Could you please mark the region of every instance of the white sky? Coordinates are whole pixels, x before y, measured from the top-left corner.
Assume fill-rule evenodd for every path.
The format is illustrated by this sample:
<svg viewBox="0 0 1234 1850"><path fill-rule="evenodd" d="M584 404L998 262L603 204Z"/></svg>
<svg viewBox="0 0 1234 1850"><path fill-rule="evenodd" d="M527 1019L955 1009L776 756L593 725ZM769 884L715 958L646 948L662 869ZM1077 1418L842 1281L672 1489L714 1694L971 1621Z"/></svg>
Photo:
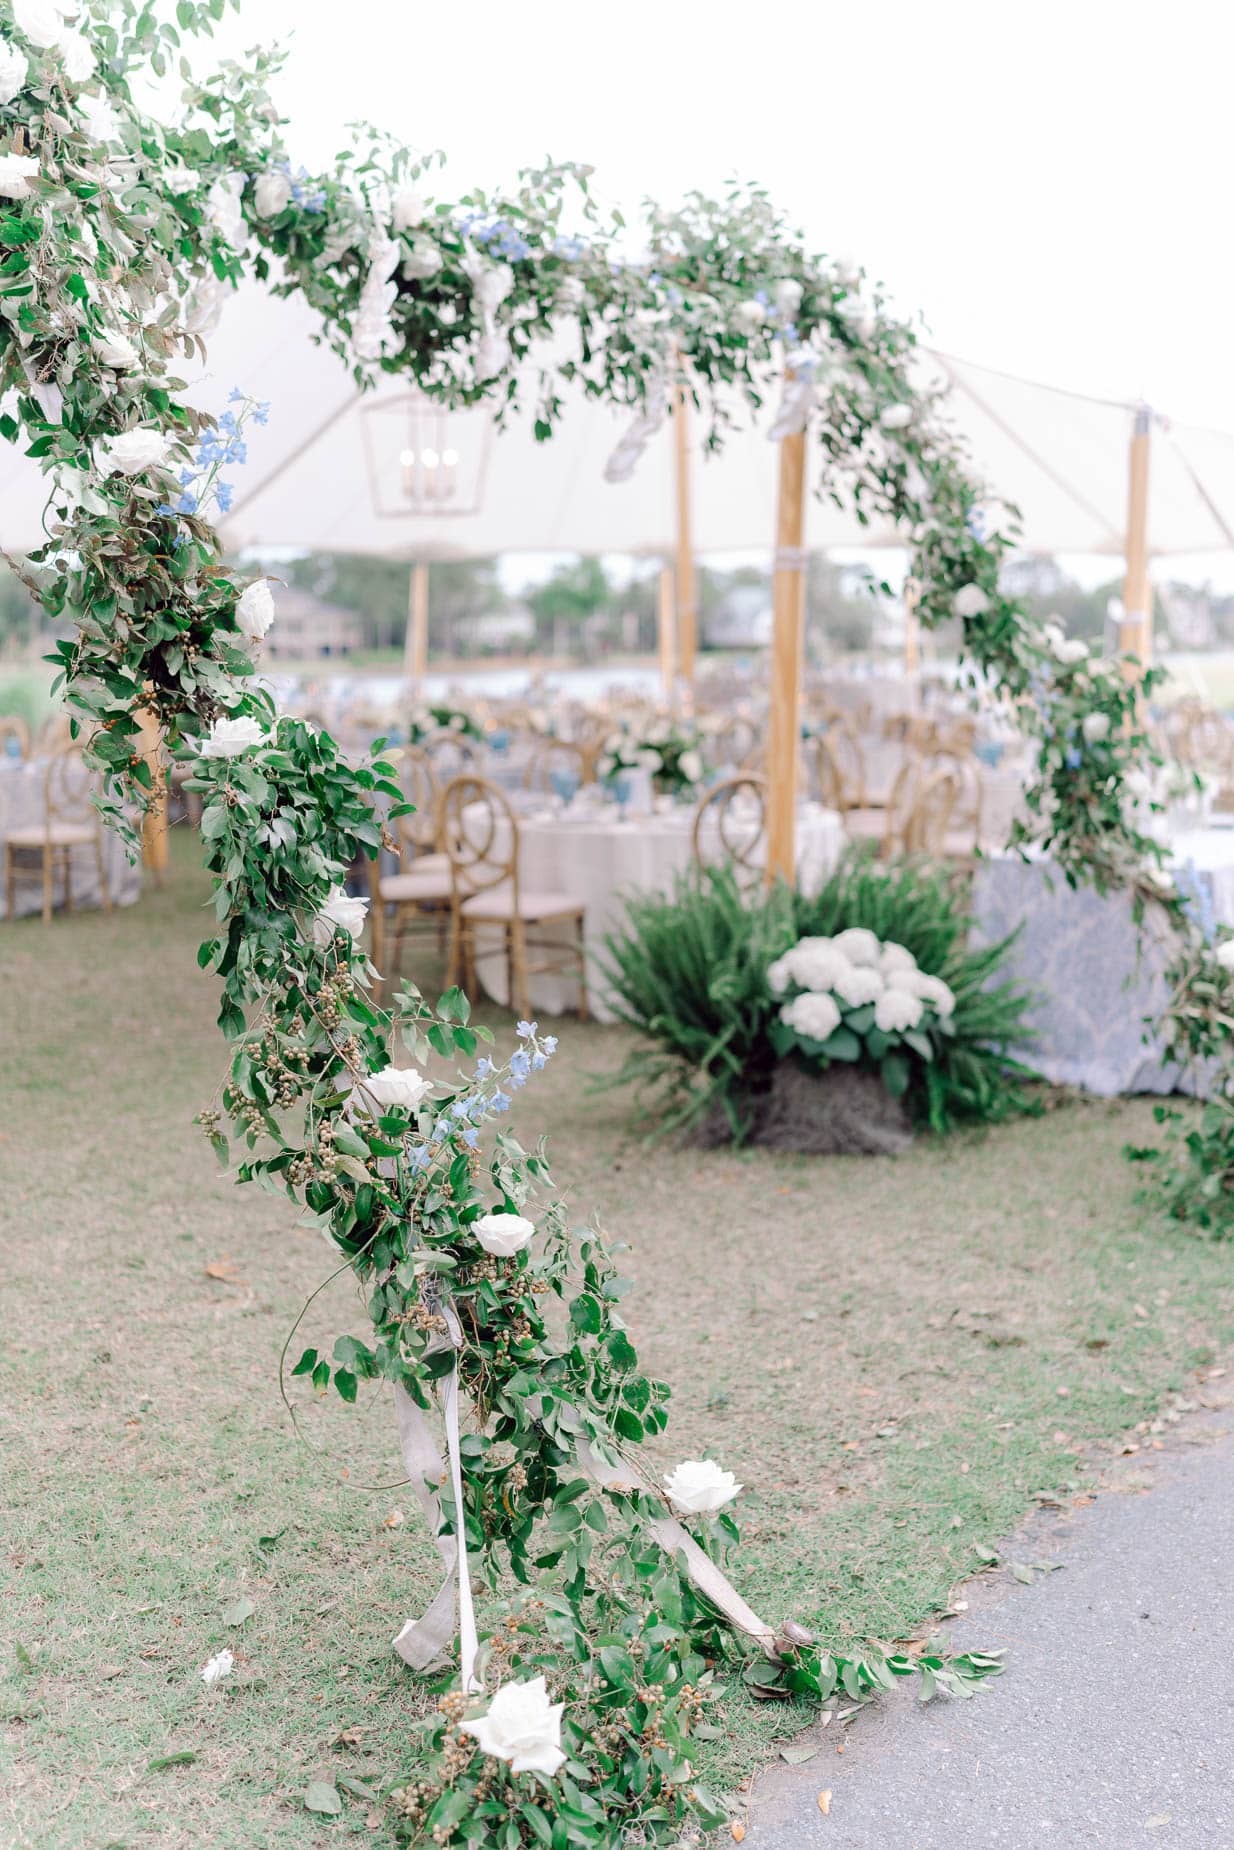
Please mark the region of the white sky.
<svg viewBox="0 0 1234 1850"><path fill-rule="evenodd" d="M736 176L761 181L819 249L856 255L887 284L901 312L923 312L937 344L971 359L1080 390L1127 399L1143 393L1158 408L1186 421L1234 428L1234 370L1228 358L1234 291L1230 188L1234 11L1222 0L1047 0L1012 8L991 0L791 0L771 8L720 0L479 0L432 7L406 0L247 0L221 35L229 50L278 39L293 47L280 89L295 157L313 167L343 144L345 123L364 116L421 149L446 148L456 186L502 182L545 155L591 162L600 194L630 210L648 193L668 203Z"/></svg>
<svg viewBox="0 0 1234 1850"><path fill-rule="evenodd" d="M443 147L452 158L442 193L505 182L546 156L591 162L597 195L633 214L646 193L671 204L691 188L716 189L732 176L761 182L820 251L857 256L905 314L922 314L934 343L972 360L1079 391L1128 400L1140 395L1180 421L1234 430L1234 369L1228 357L1234 281L1229 184L1234 137L1229 110L1234 10L1223 0L1040 0L1031 8L985 0L784 0L774 9L722 0L479 0L431 7L404 0L246 0L215 41L234 54L256 43L288 43L291 58L277 88L293 160L325 165L359 117L399 134L417 152ZM1197 559L1195 576L1231 577L1234 565Z"/></svg>

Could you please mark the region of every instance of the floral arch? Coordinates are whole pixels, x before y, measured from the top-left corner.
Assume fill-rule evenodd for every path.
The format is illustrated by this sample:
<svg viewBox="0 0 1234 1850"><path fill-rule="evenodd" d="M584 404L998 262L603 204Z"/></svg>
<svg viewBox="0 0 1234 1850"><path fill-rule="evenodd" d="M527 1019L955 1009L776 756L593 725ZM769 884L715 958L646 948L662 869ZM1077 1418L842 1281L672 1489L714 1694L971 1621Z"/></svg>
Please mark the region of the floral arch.
<svg viewBox="0 0 1234 1850"><path fill-rule="evenodd" d="M721 387L776 406L776 433L809 432L814 488L908 534L924 623L960 616L971 675L1013 702L1039 742L1039 779L1016 839L1045 847L1066 875L1164 904L1181 935L1174 1017L1195 1052L1213 1043L1227 980L1190 922L1129 799L1128 774L1146 749L1137 682L1027 618L998 588L1015 518L993 519L935 400L913 389L914 330L890 315L858 269L810 254L757 190L649 214L646 260L623 260L620 224L600 218L581 167L545 167L512 194L433 200L433 168L377 134L320 177L293 168L268 91L271 57L195 79L183 47L221 16L224 0L178 0L173 26L150 0L0 0L0 344L1 432L40 461L48 476L47 543L15 566L47 611L75 628L58 650L65 694L106 786L105 811L130 840L152 784L140 730L149 714L172 752L199 743L205 853L215 884L216 929L198 960L219 977L230 1073L203 1127L242 1179L274 1184L318 1219L369 1293L370 1338L341 1337L329 1359L307 1351L293 1371L352 1400L365 1379L395 1385L409 1473L425 1500L448 1571L441 1601L400 1639L408 1660L426 1664L454 1637L454 1580L462 1593L462 1686L445 1700L405 1816L440 1843L606 1844L634 1825L663 1840L719 1814L689 1772L690 1737L706 1710L716 1661L751 1655L750 1684L859 1697L915 1669L906 1659L829 1657L800 1628L763 1626L715 1565L736 1534L723 1483L672 1487L686 1530L630 1461L630 1447L664 1427L667 1389L643 1377L620 1315L621 1283L597 1237L569 1231L542 1158L501 1133L482 1166L479 1133L554 1051L529 1023L504 1061L484 1053L457 994L431 1010L414 991L375 1007L358 935L363 909L340 884L355 854L379 851L374 799L400 800L388 766L347 766L329 738L277 714L253 678L253 646L272 619L271 591L228 570L206 516L257 406L194 411L175 372L246 268L306 296L359 382L393 372L449 404L515 403L533 343L566 324L577 329L577 355L537 381L536 434L551 439L565 377L632 413L622 467L632 464L680 379L722 444ZM497 1586L509 1574L524 1590L481 1644L470 1612L468 1550ZM177 122L157 124L133 105L133 78L178 72L187 88ZM469 1071L430 1090L390 1064L395 1037L417 1058L461 1057ZM927 1681L958 1689L993 1668L984 1660L920 1660ZM452 1471L439 1459L422 1415L443 1388ZM481 1678L526 1712L474 1715ZM508 1743L523 1725L535 1736L524 1780ZM461 1394L477 1413L465 1439L453 1432ZM544 1302L560 1301L569 1335L553 1335ZM540 1676L567 1705L550 1716Z"/></svg>

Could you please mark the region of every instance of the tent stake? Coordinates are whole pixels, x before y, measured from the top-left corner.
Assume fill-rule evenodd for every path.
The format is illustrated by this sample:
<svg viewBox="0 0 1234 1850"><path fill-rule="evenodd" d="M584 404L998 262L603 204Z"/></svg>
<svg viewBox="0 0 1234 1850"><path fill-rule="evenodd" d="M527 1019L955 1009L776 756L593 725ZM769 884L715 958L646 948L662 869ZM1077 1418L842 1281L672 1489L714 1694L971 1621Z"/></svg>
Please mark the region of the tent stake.
<svg viewBox="0 0 1234 1850"><path fill-rule="evenodd" d="M774 623L771 655L770 712L768 752L767 847L766 871L769 884L780 876L791 884L795 878L795 821L797 770L800 751L800 696L805 628L804 475L806 434L804 430L783 438L780 445L776 545L773 582Z"/></svg>

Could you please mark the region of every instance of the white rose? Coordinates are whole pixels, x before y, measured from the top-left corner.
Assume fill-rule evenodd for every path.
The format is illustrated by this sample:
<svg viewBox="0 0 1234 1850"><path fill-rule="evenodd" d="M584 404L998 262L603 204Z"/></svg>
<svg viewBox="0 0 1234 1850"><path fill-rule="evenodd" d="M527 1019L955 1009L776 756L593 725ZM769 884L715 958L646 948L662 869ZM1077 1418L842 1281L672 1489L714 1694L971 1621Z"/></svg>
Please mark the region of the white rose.
<svg viewBox="0 0 1234 1850"><path fill-rule="evenodd" d="M265 740L265 730L257 720L251 717L221 718L215 721L207 738L200 748L200 756L208 758L234 758Z"/></svg>
<svg viewBox="0 0 1234 1850"><path fill-rule="evenodd" d="M333 888L313 921L313 934L317 943L324 946L330 943L337 929L341 929L354 939L362 932L369 907L369 899L349 896L340 884Z"/></svg>
<svg viewBox="0 0 1234 1850"><path fill-rule="evenodd" d="M850 964L833 986L836 994L850 1007L859 1007L867 1003L876 1001L883 992L885 985L883 976L878 969Z"/></svg>
<svg viewBox="0 0 1234 1850"><path fill-rule="evenodd" d="M102 446L107 474L119 473L131 477L166 465L170 451L170 441L159 432L144 428L136 428L112 438Z"/></svg>
<svg viewBox="0 0 1234 1850"><path fill-rule="evenodd" d="M664 1478L670 1500L674 1506L685 1513L694 1514L715 1512L736 1497L742 1488L732 1473L724 1470L713 1460L685 1460Z"/></svg>
<svg viewBox="0 0 1234 1850"><path fill-rule="evenodd" d="M1088 645L1082 640L1060 636L1053 645L1053 652L1056 660L1062 665L1071 666L1085 660L1089 654Z"/></svg>
<svg viewBox="0 0 1234 1850"><path fill-rule="evenodd" d="M116 370L124 371L134 369L141 361L136 345L122 332L112 329L105 329L93 337L92 351L103 364Z"/></svg>
<svg viewBox="0 0 1234 1850"><path fill-rule="evenodd" d="M0 198L21 199L30 196L29 180L37 176L41 170L37 159L10 152L0 152Z"/></svg>
<svg viewBox="0 0 1234 1850"><path fill-rule="evenodd" d="M896 404L884 408L879 416L879 424L882 429L892 431L903 429L912 422L913 410L911 406L904 404ZM967 591L975 587L966 587Z"/></svg>
<svg viewBox="0 0 1234 1850"><path fill-rule="evenodd" d="M27 82L29 77L28 60L18 47L8 42L0 42L0 106L6 105L14 99Z"/></svg>
<svg viewBox="0 0 1234 1850"><path fill-rule="evenodd" d="M1094 712L1085 716L1082 722L1082 733L1087 743L1094 744L1104 741L1109 735L1111 724L1109 716L1100 712Z"/></svg>
<svg viewBox="0 0 1234 1850"><path fill-rule="evenodd" d="M71 82L77 84L88 82L95 74L95 61L93 51L86 37L78 30L65 27L57 38L56 45L64 75Z"/></svg>
<svg viewBox="0 0 1234 1850"><path fill-rule="evenodd" d="M835 949L851 963L876 968L881 964L882 946L875 933L865 928L848 928L835 935L832 941Z"/></svg>
<svg viewBox="0 0 1234 1850"><path fill-rule="evenodd" d="M509 1258L528 1245L535 1232L534 1223L516 1214L502 1213L488 1213L470 1224L469 1230L486 1252L494 1257Z"/></svg>
<svg viewBox="0 0 1234 1850"><path fill-rule="evenodd" d="M291 183L288 175L276 170L262 172L256 183L254 199L255 210L259 217L271 218L284 211L291 198Z"/></svg>
<svg viewBox="0 0 1234 1850"><path fill-rule="evenodd" d="M1224 939L1216 948L1214 952L1215 961L1224 970L1228 972L1234 972L1234 937Z"/></svg>
<svg viewBox="0 0 1234 1850"><path fill-rule="evenodd" d="M820 1042L827 1041L841 1024L841 1011L831 994L810 991L805 991L780 1009L780 1018L785 1024L804 1037Z"/></svg>
<svg viewBox="0 0 1234 1850"><path fill-rule="evenodd" d="M220 1681L232 1673L234 1662L233 1655L230 1649L226 1648L217 1655L209 1659L200 1672L201 1679L208 1688L212 1688Z"/></svg>
<svg viewBox="0 0 1234 1850"><path fill-rule="evenodd" d="M955 614L963 619L976 617L989 609L990 601L986 593L976 583L970 583L962 588L955 596L953 606Z"/></svg>
<svg viewBox="0 0 1234 1850"><path fill-rule="evenodd" d="M64 8L54 0L12 0L12 15L17 28L28 41L41 49L48 49L56 45L65 29L64 20Z"/></svg>
<svg viewBox="0 0 1234 1850"><path fill-rule="evenodd" d="M697 751L691 749L683 752L679 760L679 769L682 776L688 781L692 783L698 782L703 776L703 765L701 757Z"/></svg>
<svg viewBox="0 0 1234 1850"><path fill-rule="evenodd" d="M404 185L396 191L392 204L392 223L395 231L399 232L416 228L423 222L427 208L427 202L416 186Z"/></svg>
<svg viewBox="0 0 1234 1850"><path fill-rule="evenodd" d="M552 1778L567 1758L561 1747L561 1719L565 1704L550 1704L544 1676L532 1679L507 1682L498 1689L486 1714L460 1724L461 1730L474 1736L483 1754L509 1762L512 1772L539 1772Z"/></svg>
<svg viewBox="0 0 1234 1850"><path fill-rule="evenodd" d="M920 998L910 990L897 985L887 988L875 1005L875 1024L883 1033L901 1032L915 1028L921 1020L923 1004Z"/></svg>
<svg viewBox="0 0 1234 1850"><path fill-rule="evenodd" d="M788 319L793 319L800 307L803 295L803 285L795 279L788 278L780 281L775 285L774 298L777 310Z"/></svg>
<svg viewBox="0 0 1234 1850"><path fill-rule="evenodd" d="M752 299L739 302L734 310L734 319L739 327L750 333L762 326L767 317L765 306Z"/></svg>
<svg viewBox="0 0 1234 1850"><path fill-rule="evenodd" d="M245 230L241 201L246 178L242 173L230 172L213 181L207 195L206 214L208 221L224 240L237 249L241 249L245 241Z"/></svg>
<svg viewBox="0 0 1234 1850"><path fill-rule="evenodd" d="M269 629L274 619L275 610L273 597L267 580L259 579L248 586L237 602L235 614L238 628L245 637L254 642L260 641Z"/></svg>
<svg viewBox="0 0 1234 1850"><path fill-rule="evenodd" d="M86 132L92 140L103 143L121 140L121 121L109 100L105 97L82 93L77 100L77 109L83 119Z"/></svg>
<svg viewBox="0 0 1234 1850"><path fill-rule="evenodd" d="M379 1072L368 1075L362 1083L362 1090L381 1106L388 1108L401 1108L411 1112L416 1111L434 1084L414 1067L402 1069L389 1066Z"/></svg>
<svg viewBox="0 0 1234 1850"><path fill-rule="evenodd" d="M905 946L893 941L886 941L883 946L880 958L880 968L885 976L896 970L909 971L917 970L917 959Z"/></svg>

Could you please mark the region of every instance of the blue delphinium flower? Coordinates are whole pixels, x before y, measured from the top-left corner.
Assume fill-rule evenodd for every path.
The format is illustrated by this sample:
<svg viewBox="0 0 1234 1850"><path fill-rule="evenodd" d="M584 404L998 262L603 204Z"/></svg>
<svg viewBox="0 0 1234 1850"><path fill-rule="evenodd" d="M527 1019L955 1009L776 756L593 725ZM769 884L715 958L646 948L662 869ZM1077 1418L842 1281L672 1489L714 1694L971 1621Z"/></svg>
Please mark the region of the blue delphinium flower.
<svg viewBox="0 0 1234 1850"><path fill-rule="evenodd" d="M490 1108L494 1114L500 1115L509 1110L512 1102L510 1098L506 1093L498 1091L493 1096L490 1102Z"/></svg>
<svg viewBox="0 0 1234 1850"><path fill-rule="evenodd" d="M216 504L220 513L226 514L231 510L234 498L234 487L231 483L220 482L216 484L215 492Z"/></svg>
<svg viewBox="0 0 1234 1850"><path fill-rule="evenodd" d="M520 1020L516 1027L516 1034L523 1039L533 1038L537 1031L538 1023L526 1020Z"/></svg>
<svg viewBox="0 0 1234 1850"><path fill-rule="evenodd" d="M481 1081L490 1076L495 1069L491 1059L481 1056L477 1062L474 1074L476 1080Z"/></svg>

